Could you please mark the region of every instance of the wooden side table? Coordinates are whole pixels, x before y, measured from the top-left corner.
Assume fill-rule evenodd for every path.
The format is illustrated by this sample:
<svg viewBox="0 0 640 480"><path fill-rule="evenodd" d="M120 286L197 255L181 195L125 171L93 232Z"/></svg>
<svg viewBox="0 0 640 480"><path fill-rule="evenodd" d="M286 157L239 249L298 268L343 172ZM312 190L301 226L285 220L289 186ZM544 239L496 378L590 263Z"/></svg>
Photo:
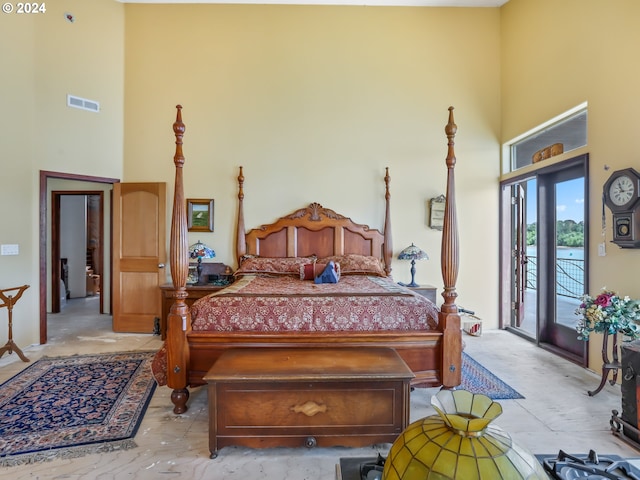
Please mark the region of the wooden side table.
<svg viewBox="0 0 640 480"><path fill-rule="evenodd" d="M221 290L233 282L233 277L227 273L231 271L229 267L221 263L203 263L204 269L200 279L206 279L210 275L214 275L223 276L232 282L224 285L216 283L206 283L206 281L193 285L187 285L186 290L188 295L185 302L189 308L195 301L214 292ZM167 319L171 306L174 301L172 294L174 289L172 283L168 283L160 286L162 298L162 316L160 320L160 332L162 340L166 340Z"/></svg>
<svg viewBox="0 0 640 480"><path fill-rule="evenodd" d="M162 295L162 317L160 323L160 332L162 340L166 339L167 318L172 304L173 304L174 300L172 296L173 288L173 284L162 284L160 288ZM226 286L214 285L187 285L186 288L188 295L185 301L188 307L190 308L195 301L216 291L219 291Z"/></svg>
<svg viewBox="0 0 640 480"><path fill-rule="evenodd" d="M425 297L431 301L435 304L436 302L437 287L430 285L421 285L417 287L407 287L415 292Z"/></svg>

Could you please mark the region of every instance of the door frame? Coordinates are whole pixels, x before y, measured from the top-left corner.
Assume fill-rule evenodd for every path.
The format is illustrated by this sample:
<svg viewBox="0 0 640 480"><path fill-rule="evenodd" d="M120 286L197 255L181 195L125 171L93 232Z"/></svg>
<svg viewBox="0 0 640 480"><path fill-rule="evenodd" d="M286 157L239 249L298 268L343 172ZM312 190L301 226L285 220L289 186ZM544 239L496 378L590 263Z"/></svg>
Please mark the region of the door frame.
<svg viewBox="0 0 640 480"><path fill-rule="evenodd" d="M532 177L538 178L543 175L551 174L580 166L583 168L585 187L585 228L584 237L585 261L588 262L589 242L589 204L588 200L589 186L589 154L585 153L569 159L535 169L500 182L500 208L499 259L500 263L499 320L499 327L534 342L540 347L551 351L578 364L586 366L588 362L588 344L584 341L583 355L579 358L548 343L540 340L539 323L536 319L536 338L532 339L515 328L511 327L511 300L513 296L513 289L511 275L511 195L504 190L511 190L512 185L519 182L523 182ZM540 308L550 300L545 292L537 295L538 309L538 315L543 314ZM588 292L589 282L589 270L585 268L585 288ZM538 212L538 222L544 222L545 218L540 218L540 206ZM540 195L538 195L538 204L540 201Z"/></svg>
<svg viewBox="0 0 640 480"><path fill-rule="evenodd" d="M67 173L41 170L39 173L39 314L40 344L46 344L48 339L47 324L47 248L47 233L48 229L47 214L48 197L47 195L48 179L61 179L88 182L109 184L120 183L119 179ZM111 249L110 241L108 248ZM52 265L52 270L56 266Z"/></svg>

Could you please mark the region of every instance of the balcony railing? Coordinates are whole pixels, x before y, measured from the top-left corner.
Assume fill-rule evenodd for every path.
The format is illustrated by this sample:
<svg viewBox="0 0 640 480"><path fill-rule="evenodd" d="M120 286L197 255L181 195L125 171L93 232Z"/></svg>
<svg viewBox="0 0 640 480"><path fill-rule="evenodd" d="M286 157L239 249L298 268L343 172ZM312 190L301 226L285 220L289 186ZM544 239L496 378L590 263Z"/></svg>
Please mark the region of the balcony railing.
<svg viewBox="0 0 640 480"><path fill-rule="evenodd" d="M585 292L585 262L581 259L556 258L556 294L567 297L578 299L582 297ZM537 289L537 257L533 256L527 256L526 289Z"/></svg>

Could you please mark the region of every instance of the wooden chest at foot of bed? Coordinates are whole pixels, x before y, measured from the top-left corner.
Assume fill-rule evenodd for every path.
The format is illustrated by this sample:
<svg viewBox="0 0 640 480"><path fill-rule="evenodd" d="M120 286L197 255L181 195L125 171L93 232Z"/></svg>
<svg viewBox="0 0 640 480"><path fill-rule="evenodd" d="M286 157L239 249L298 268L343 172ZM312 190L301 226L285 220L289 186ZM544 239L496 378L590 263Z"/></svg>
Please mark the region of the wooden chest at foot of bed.
<svg viewBox="0 0 640 480"><path fill-rule="evenodd" d="M229 350L223 354L204 377L208 384L209 418L209 448L213 459L224 446L236 445L257 448L282 446L295 447L362 446L383 443L392 443L409 423L410 382L414 375L393 348L367 348L246 348Z"/></svg>

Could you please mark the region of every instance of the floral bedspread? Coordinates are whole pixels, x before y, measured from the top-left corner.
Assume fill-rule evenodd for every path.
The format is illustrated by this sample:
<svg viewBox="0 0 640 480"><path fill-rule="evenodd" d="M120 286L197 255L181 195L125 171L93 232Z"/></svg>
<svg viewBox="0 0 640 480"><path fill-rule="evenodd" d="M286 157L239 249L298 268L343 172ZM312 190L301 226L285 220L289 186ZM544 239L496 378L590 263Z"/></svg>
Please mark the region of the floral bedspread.
<svg viewBox="0 0 640 480"><path fill-rule="evenodd" d="M285 331L314 332L401 330L428 330L437 329L437 307L426 298L398 285L390 278L353 275L343 276L337 284L319 284L287 276L270 277L249 275L241 278L229 287L196 301L191 308L192 331L210 331L227 332L240 331L263 332L281 332Z"/></svg>

